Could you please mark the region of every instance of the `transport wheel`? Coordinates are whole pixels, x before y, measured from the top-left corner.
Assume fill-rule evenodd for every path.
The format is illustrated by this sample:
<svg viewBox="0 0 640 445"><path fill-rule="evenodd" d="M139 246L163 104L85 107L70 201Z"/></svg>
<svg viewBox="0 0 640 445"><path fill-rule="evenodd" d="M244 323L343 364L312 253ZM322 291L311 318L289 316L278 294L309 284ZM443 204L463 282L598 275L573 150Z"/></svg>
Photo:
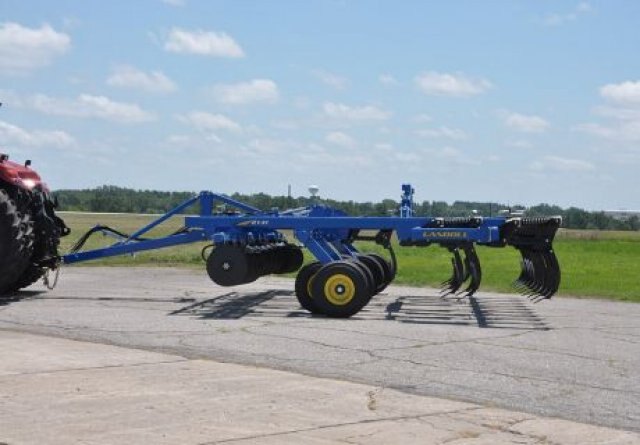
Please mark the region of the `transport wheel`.
<svg viewBox="0 0 640 445"><path fill-rule="evenodd" d="M21 212L17 205L5 190L0 189L0 296L10 293L18 288L20 278L29 265L32 254L35 235L33 231L33 223L30 216L27 212Z"/></svg>
<svg viewBox="0 0 640 445"><path fill-rule="evenodd" d="M370 268L358 258L349 261L354 264L365 276L370 296L370 298L377 293L376 288L376 284L374 275Z"/></svg>
<svg viewBox="0 0 640 445"><path fill-rule="evenodd" d="M370 300L371 294L365 273L352 261L335 261L322 266L313 278L311 288L314 303L322 313L330 317L341 318L347 318L359 312Z"/></svg>
<svg viewBox="0 0 640 445"><path fill-rule="evenodd" d="M354 256L347 254L343 254L341 257L343 261L349 262L355 265L365 276L368 288L372 297L375 292L376 287L375 283L375 279L373 273L366 264L359 260L362 254L356 254Z"/></svg>
<svg viewBox="0 0 640 445"><path fill-rule="evenodd" d="M391 264L383 257L381 255L374 253L370 254L367 254L367 256L376 261L382 269L384 274L384 278L381 286L378 291L379 292L383 291L393 280L395 277Z"/></svg>
<svg viewBox="0 0 640 445"><path fill-rule="evenodd" d="M379 262L370 255L358 255L358 260L366 266L371 273L373 278L374 288L374 294L378 293L386 286L385 281L385 271Z"/></svg>
<svg viewBox="0 0 640 445"><path fill-rule="evenodd" d="M312 295L311 288L314 277L318 271L323 266L322 263L316 261L303 266L299 271L296 277L295 284L295 293L298 301L303 308L313 314L320 314L322 313L315 303Z"/></svg>
<svg viewBox="0 0 640 445"><path fill-rule="evenodd" d="M231 286L248 283L254 281L258 276L255 272L252 262L243 248L232 246L220 246L215 248L207 260L207 272L212 281L221 286Z"/></svg>

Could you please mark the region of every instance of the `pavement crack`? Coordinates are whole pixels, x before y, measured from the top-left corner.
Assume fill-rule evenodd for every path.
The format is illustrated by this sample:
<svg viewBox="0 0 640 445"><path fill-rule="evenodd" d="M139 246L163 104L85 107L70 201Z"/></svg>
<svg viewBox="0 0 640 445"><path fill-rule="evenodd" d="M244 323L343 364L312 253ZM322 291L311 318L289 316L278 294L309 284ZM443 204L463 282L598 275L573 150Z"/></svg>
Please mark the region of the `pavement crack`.
<svg viewBox="0 0 640 445"><path fill-rule="evenodd" d="M381 422L398 421L429 418L457 413L470 412L482 409L481 407L470 407L456 410L439 411L427 414L403 416L395 416L383 417L372 419L366 419L350 422L343 422L285 431L276 432L246 436L216 441L209 441L200 443L197 445L213 445L231 443L245 441L279 437L295 434L314 432L324 430L349 426L372 424Z"/></svg>
<svg viewBox="0 0 640 445"><path fill-rule="evenodd" d="M538 348L525 346L515 346L496 343L493 343L494 338L489 339L479 339L474 341L474 343L493 347L510 349L524 351L529 351L542 353L554 355L559 355L563 357L570 357L599 362L606 361L606 359L599 358L587 356L580 354L571 353L566 351L548 350L542 350Z"/></svg>
<svg viewBox="0 0 640 445"><path fill-rule="evenodd" d="M271 333L263 333L253 332L251 331L257 327L245 327L240 330L244 332L253 335L260 336L264 336L274 338L278 338L288 340L299 341L308 343L323 347L346 351L355 352L360 352L368 354L372 351L357 348L353 348L327 343L322 342L316 340L306 339L284 335L280 335Z"/></svg>
<svg viewBox="0 0 640 445"><path fill-rule="evenodd" d="M160 365L178 363L189 361L189 359L179 358L180 359L158 361L144 362L127 364L111 365L96 366L72 368L32 372L23 372L11 374L0 375L0 381L17 377L25 376L42 375L57 374L69 372L86 371L120 368L131 368L150 365Z"/></svg>
<svg viewBox="0 0 640 445"><path fill-rule="evenodd" d="M490 376L498 376L522 380L526 380L556 384L559 383L568 383L580 387L615 392L626 394L636 394L640 395L640 391L614 388L574 381L569 381L559 378L557 380L546 378L516 374L512 373L492 371L492 372L481 371L476 369L460 367L435 365L431 363L426 363L410 359L390 357L376 355L372 353L371 355L376 358L411 364L417 366L453 371L468 372L478 374L484 374ZM455 386L464 387L463 385L453 385Z"/></svg>

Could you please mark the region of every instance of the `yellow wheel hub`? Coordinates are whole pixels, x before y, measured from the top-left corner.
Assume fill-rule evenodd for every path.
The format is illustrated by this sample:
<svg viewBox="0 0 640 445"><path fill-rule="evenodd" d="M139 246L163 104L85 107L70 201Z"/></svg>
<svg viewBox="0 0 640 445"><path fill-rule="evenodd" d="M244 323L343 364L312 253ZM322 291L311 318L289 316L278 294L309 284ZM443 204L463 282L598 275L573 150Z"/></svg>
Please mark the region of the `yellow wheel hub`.
<svg viewBox="0 0 640 445"><path fill-rule="evenodd" d="M344 274L336 274L329 277L326 281L324 287L324 293L328 301L332 304L338 306L342 306L348 304L353 298L355 294L355 286L353 280L348 276Z"/></svg>

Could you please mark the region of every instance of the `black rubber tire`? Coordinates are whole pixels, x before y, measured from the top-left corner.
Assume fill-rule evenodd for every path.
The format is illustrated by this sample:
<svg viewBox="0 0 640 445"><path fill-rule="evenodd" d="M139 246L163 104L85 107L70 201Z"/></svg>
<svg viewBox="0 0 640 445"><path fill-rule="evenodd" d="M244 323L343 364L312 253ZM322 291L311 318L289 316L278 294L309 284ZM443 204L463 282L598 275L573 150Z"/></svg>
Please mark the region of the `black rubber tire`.
<svg viewBox="0 0 640 445"><path fill-rule="evenodd" d="M387 261L384 257L380 255L375 253L367 254L367 255L378 263L382 269L384 274L384 279L382 285L378 288L378 293L383 291L393 280L395 278L395 274L393 273L392 266L389 261Z"/></svg>
<svg viewBox="0 0 640 445"><path fill-rule="evenodd" d="M342 257L342 261L347 261L353 263L365 276L368 290L371 296L372 297L376 292L376 287L375 278L373 273L367 265L360 261L360 256L364 254L356 254L353 256L344 254L340 257Z"/></svg>
<svg viewBox="0 0 640 445"><path fill-rule="evenodd" d="M370 255L362 254L358 256L358 260L368 268L371 273L373 278L374 288L374 295L378 293L385 287L385 271L378 261Z"/></svg>
<svg viewBox="0 0 640 445"><path fill-rule="evenodd" d="M316 261L303 266L299 271L296 277L295 284L295 295L302 308L314 314L322 314L322 313L315 303L311 293L312 281L316 273L323 265L319 262Z"/></svg>
<svg viewBox="0 0 640 445"><path fill-rule="evenodd" d="M321 267L312 279L311 286L314 303L325 316L336 318L347 318L359 312L369 302L371 295L365 273L352 261L334 261Z"/></svg>
<svg viewBox="0 0 640 445"><path fill-rule="evenodd" d="M13 289L15 291L25 288L35 283L43 276L47 269L38 266L31 261L14 284ZM25 237L30 240L31 248L32 254L35 249L36 239L34 232L34 224L31 220L31 215L26 210L28 206L25 202L21 207L25 208L25 214L23 212L22 223L25 228Z"/></svg>
<svg viewBox="0 0 640 445"><path fill-rule="evenodd" d="M373 273L367 265L358 259L354 258L348 261L352 263L365 275L367 286L368 291L371 297L376 293L376 285L375 278Z"/></svg>
<svg viewBox="0 0 640 445"><path fill-rule="evenodd" d="M13 201L5 190L0 189L0 296L11 293L17 289L20 278L30 264L35 236L33 229L33 223L28 212L22 213L17 203Z"/></svg>
<svg viewBox="0 0 640 445"><path fill-rule="evenodd" d="M22 274L17 281L14 286L14 290L22 289L30 286L38 281L43 277L47 270L34 264L30 264L27 268Z"/></svg>

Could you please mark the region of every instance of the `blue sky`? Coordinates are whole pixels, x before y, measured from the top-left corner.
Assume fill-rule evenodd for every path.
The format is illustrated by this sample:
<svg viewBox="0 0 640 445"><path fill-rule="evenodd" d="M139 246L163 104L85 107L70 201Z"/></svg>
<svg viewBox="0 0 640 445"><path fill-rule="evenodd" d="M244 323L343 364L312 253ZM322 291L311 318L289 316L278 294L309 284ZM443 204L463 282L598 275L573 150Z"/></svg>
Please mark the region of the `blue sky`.
<svg viewBox="0 0 640 445"><path fill-rule="evenodd" d="M0 13L0 147L15 160L30 159L53 188L81 188L109 184L143 189L260 192L285 195L289 183L295 195L305 195L308 184L318 184L322 196L338 199L375 200L398 197L402 182L411 182L417 190L417 200L479 200L531 205L542 202L593 209L640 209L640 2L634 1L402 1L223 1L163 0L96 2L1 0Z"/></svg>

